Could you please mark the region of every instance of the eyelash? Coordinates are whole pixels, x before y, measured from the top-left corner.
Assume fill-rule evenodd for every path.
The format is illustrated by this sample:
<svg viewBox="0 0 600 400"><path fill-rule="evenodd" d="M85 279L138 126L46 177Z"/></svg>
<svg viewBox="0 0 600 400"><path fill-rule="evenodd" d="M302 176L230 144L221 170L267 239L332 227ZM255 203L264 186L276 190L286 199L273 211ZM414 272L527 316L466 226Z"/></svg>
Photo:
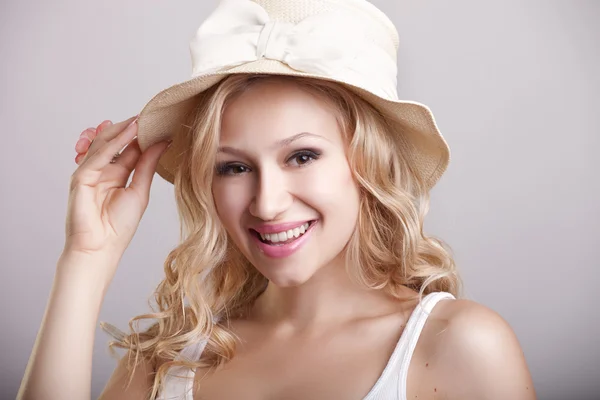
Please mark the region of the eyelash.
<svg viewBox="0 0 600 400"><path fill-rule="evenodd" d="M216 170L217 175L222 176L233 176L242 174L251 170L244 165L239 163L233 162L225 162L217 165ZM319 151L306 149L294 153L287 159L286 163L289 163L291 160L306 156L310 157L309 161L302 164L299 164L295 167L300 168L307 166L319 158L321 154ZM231 172L235 168L244 168L246 171L238 172Z"/></svg>

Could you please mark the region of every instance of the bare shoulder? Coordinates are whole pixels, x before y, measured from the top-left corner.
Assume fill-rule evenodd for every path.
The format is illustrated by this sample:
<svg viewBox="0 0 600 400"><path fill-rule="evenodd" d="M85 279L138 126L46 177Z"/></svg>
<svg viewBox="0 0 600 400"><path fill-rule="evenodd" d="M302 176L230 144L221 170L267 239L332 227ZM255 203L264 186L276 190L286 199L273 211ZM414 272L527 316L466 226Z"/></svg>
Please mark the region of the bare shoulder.
<svg viewBox="0 0 600 400"><path fill-rule="evenodd" d="M449 399L498 399L531 400L536 398L532 380L522 349L513 330L506 320L492 309L470 300L459 299L440 301L433 309L424 328L415 353L414 363L411 363L411 374L413 378L418 377L418 381L427 383L414 388L416 395L421 394L418 398L428 398L426 393L444 394Z"/></svg>

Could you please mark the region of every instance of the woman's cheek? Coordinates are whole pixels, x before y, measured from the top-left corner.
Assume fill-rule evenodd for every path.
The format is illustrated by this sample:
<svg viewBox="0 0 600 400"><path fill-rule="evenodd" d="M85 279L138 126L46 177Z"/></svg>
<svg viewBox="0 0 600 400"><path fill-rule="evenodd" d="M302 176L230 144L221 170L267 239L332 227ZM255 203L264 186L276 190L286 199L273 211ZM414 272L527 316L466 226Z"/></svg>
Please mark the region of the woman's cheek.
<svg viewBox="0 0 600 400"><path fill-rule="evenodd" d="M347 190L354 185L351 174L346 164L341 162L330 162L315 165L308 174L302 174L303 181L300 185L304 190L306 195L318 200L320 203L327 202L337 202L339 198L349 195Z"/></svg>
<svg viewBox="0 0 600 400"><path fill-rule="evenodd" d="M213 186L213 196L218 213L222 220L225 219L224 222L228 219L234 218L234 216L240 214L240 208L241 210L244 196L243 189L238 186L240 185L231 184L226 182L220 182Z"/></svg>

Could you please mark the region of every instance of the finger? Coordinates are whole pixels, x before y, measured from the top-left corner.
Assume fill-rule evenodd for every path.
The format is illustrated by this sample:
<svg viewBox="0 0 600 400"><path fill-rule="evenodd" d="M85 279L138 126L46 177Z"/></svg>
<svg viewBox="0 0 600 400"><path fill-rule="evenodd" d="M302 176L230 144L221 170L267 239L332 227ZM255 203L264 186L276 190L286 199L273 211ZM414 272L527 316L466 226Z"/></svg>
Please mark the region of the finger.
<svg viewBox="0 0 600 400"><path fill-rule="evenodd" d="M100 133L102 130L111 125L112 125L112 122L110 120L106 120L104 121L98 125L96 129L96 133Z"/></svg>
<svg viewBox="0 0 600 400"><path fill-rule="evenodd" d="M101 133L97 135L97 139L106 142L110 141L114 138L126 128L132 122L137 118L137 115L117 123L109 125L110 126L105 126Z"/></svg>
<svg viewBox="0 0 600 400"><path fill-rule="evenodd" d="M79 165L81 161L85 156L85 153L79 153L75 158L75 163Z"/></svg>
<svg viewBox="0 0 600 400"><path fill-rule="evenodd" d="M124 121L114 124L112 124L104 128L101 132L97 134L92 144L89 146L88 153L90 156L97 151L97 149L103 148L104 145L112 140L116 137L123 132L126 127L138 117L134 116Z"/></svg>
<svg viewBox="0 0 600 400"><path fill-rule="evenodd" d="M95 137L96 132L96 128L90 127L86 129L81 133L79 138L83 138L85 137L91 140L94 136Z"/></svg>
<svg viewBox="0 0 600 400"><path fill-rule="evenodd" d="M161 157L168 147L169 143L164 141L153 145L144 152L137 163L129 188L137 192L143 198L148 198L153 177L156 171L156 167Z"/></svg>
<svg viewBox="0 0 600 400"><path fill-rule="evenodd" d="M113 155L113 159L111 161L105 168L108 174L107 178L111 180L116 186L125 188L132 173L141 154L142 153L136 138L134 138L129 144L128 143L118 156Z"/></svg>
<svg viewBox="0 0 600 400"><path fill-rule="evenodd" d="M138 144L137 138L131 141L125 148L121 153L121 155L114 160L116 161L110 165L122 167L127 169L129 173L134 169L142 152Z"/></svg>
<svg viewBox="0 0 600 400"><path fill-rule="evenodd" d="M88 150L90 145L97 135L99 133L105 128L113 124L110 120L106 120L101 123L95 128L88 128L81 133L80 138L76 144L75 149L77 153L81 153L84 155ZM80 161L83 157L79 157Z"/></svg>
<svg viewBox="0 0 600 400"><path fill-rule="evenodd" d="M82 163L91 157L98 149L103 147L108 142L120 133L133 121L138 117L135 116L123 121L116 124L111 124L103 128L101 134L97 134L91 144L88 145L87 153L85 157L82 161Z"/></svg>
<svg viewBox="0 0 600 400"><path fill-rule="evenodd" d="M93 128L88 128L82 132L77 142L76 143L75 148L76 152L81 153L85 153L87 150L91 141L95 138L96 134L95 129Z"/></svg>
<svg viewBox="0 0 600 400"><path fill-rule="evenodd" d="M126 145L127 145L134 139L137 134L137 119L134 118L126 128L118 132L120 133L104 144L104 145L93 150L93 146L102 144L98 143L102 135L108 133L113 127L117 126L117 124L107 128L105 131L98 135L91 146L83 163L89 164L88 167L92 170L100 171L111 161L116 153L120 153Z"/></svg>

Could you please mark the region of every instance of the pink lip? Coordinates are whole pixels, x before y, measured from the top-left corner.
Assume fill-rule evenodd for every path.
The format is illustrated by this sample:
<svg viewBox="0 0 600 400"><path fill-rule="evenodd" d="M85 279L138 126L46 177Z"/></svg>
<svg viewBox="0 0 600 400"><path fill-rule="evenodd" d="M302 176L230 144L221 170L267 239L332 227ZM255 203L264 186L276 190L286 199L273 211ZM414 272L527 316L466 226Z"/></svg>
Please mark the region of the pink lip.
<svg viewBox="0 0 600 400"><path fill-rule="evenodd" d="M301 221L290 222L278 224L263 224L251 226L250 228L258 232L263 234L270 233L277 233L285 231L299 227L312 220L305 220Z"/></svg>
<svg viewBox="0 0 600 400"><path fill-rule="evenodd" d="M258 236L254 234L250 234L259 248L266 256L273 258L281 258L288 257L302 247L308 240L310 236L315 225L317 225L318 221L314 221L309 227L305 233L297 239L287 244L281 245L270 245L262 242ZM280 232L275 230L274 232Z"/></svg>

